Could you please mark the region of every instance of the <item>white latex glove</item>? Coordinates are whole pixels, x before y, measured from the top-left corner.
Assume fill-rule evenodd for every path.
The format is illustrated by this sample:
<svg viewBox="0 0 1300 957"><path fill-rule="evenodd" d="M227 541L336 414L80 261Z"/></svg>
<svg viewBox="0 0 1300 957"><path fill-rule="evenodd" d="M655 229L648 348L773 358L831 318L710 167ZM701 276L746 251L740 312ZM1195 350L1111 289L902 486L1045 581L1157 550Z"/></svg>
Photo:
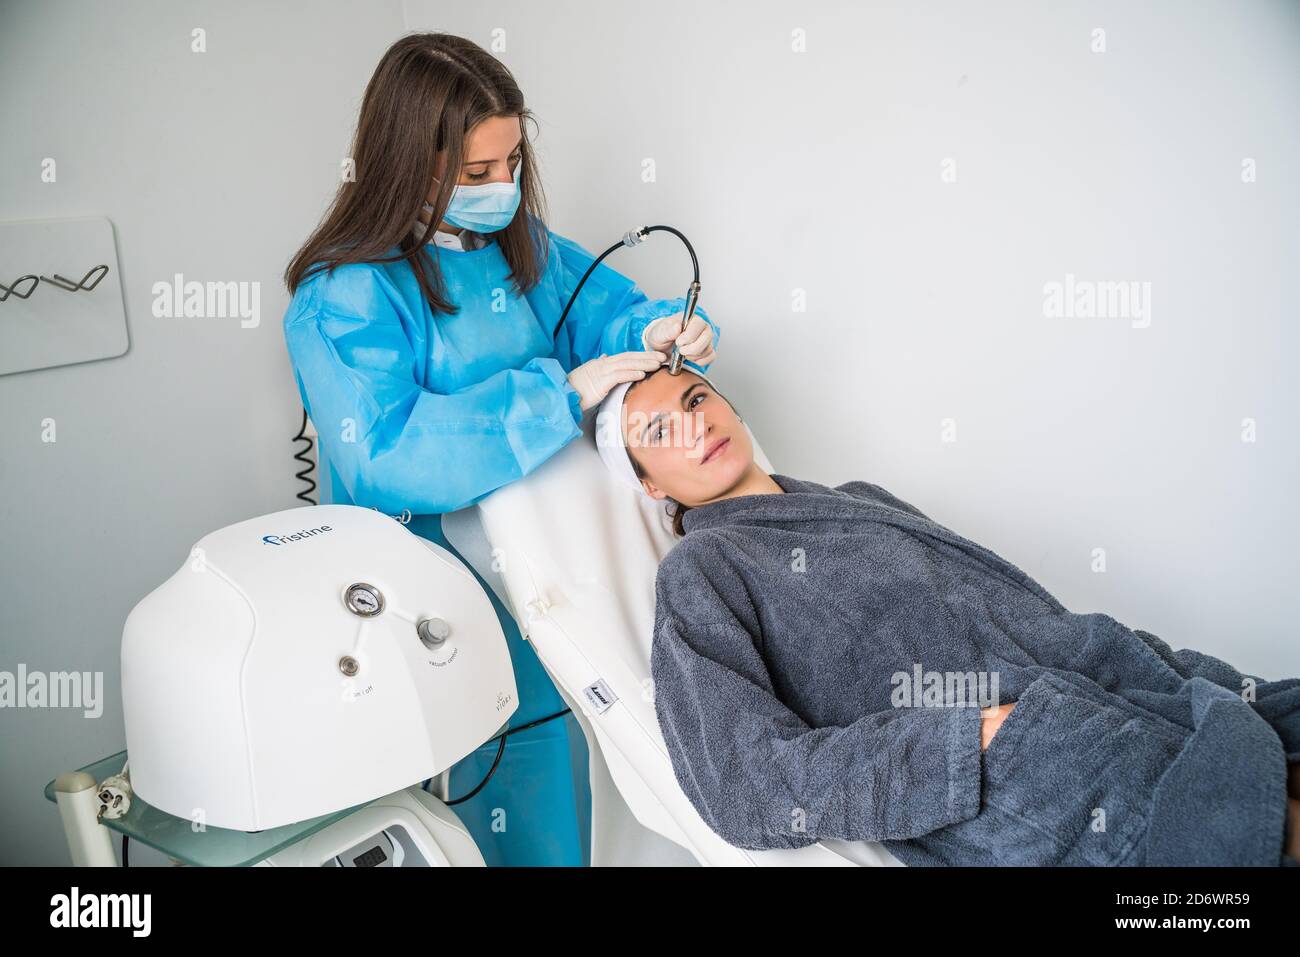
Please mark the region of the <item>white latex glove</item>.
<svg viewBox="0 0 1300 957"><path fill-rule="evenodd" d="M664 365L668 360L668 356L658 351L635 351L616 354L612 356L604 355L576 367L568 376L568 381L579 394L581 407L585 411L599 404L616 385L641 378Z"/></svg>
<svg viewBox="0 0 1300 957"><path fill-rule="evenodd" d="M673 345L677 345L682 356L701 366L707 365L715 360L715 352L712 346L714 336L712 327L697 313L692 315L691 321L683 332L681 325L684 312L680 311L672 315L659 318L650 324L643 334L643 342L649 350L655 350L670 355Z"/></svg>

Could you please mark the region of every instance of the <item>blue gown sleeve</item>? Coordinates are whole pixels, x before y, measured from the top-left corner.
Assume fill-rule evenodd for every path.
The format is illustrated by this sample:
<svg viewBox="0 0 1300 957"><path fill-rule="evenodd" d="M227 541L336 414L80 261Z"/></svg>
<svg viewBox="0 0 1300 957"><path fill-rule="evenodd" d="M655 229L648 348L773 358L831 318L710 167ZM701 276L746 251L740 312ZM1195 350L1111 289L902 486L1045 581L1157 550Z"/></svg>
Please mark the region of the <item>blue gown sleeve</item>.
<svg viewBox="0 0 1300 957"><path fill-rule="evenodd" d="M572 367L600 356L644 349L643 333L654 320L684 310L686 302L685 297L651 300L629 279L608 266L606 259L589 277L568 315L560 335L563 340L568 329L567 348ZM576 243L551 231L549 237L558 262L558 307L553 324L584 274L596 257ZM720 329L708 316L706 311L697 305L696 312L713 328L715 348L720 337ZM557 351L567 347L557 342ZM707 371L708 365L699 367Z"/></svg>
<svg viewBox="0 0 1300 957"><path fill-rule="evenodd" d="M674 558L689 542L687 538L668 554L656 582L656 626L651 650L655 708L677 780L707 825L730 844L749 849L797 848L826 838L875 841L913 838L978 815L981 796L981 715L979 707L903 708L867 714L845 727L811 727L778 699L754 637L729 610L721 594L702 603L717 612L707 621L677 612L672 596L677 589L710 588L710 576L720 569ZM702 599L693 595L690 605L700 608Z"/></svg>
<svg viewBox="0 0 1300 957"><path fill-rule="evenodd" d="M396 515L406 508L415 514L441 514L473 504L494 490L529 473L582 432L580 400L556 358L534 357L520 369L504 369L484 380L444 394L423 389L416 376L417 360L398 313L382 295L366 299L367 318L351 315L315 296L300 313L291 309L285 320L286 343L302 400L320 436L321 446L354 503Z"/></svg>

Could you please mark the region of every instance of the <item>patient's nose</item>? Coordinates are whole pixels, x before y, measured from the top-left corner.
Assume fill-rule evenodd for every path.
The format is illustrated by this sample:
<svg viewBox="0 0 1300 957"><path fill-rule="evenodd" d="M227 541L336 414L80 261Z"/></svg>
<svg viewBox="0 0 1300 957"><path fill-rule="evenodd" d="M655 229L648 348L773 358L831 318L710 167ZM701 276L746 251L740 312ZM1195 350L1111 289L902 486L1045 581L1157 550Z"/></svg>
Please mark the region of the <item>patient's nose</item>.
<svg viewBox="0 0 1300 957"><path fill-rule="evenodd" d="M688 452L698 453L712 430L712 426L701 412L687 412L683 427L684 444Z"/></svg>

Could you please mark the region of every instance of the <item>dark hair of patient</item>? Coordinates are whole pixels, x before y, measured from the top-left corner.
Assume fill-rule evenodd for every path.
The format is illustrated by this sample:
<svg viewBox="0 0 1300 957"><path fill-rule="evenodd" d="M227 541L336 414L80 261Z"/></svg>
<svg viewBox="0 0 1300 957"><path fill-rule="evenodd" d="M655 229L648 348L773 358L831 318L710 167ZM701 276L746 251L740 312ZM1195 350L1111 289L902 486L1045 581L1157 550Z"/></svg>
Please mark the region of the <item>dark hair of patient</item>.
<svg viewBox="0 0 1300 957"><path fill-rule="evenodd" d="M678 536L684 538L683 515L693 507L688 506L669 498L671 512L669 514L672 520L672 530ZM629 448L628 453L635 475L641 479L649 479L648 475ZM740 414L733 404L718 390L706 382L713 392L724 399L740 419ZM644 378L633 382L624 397L625 403L627 397L639 382L645 381Z"/></svg>

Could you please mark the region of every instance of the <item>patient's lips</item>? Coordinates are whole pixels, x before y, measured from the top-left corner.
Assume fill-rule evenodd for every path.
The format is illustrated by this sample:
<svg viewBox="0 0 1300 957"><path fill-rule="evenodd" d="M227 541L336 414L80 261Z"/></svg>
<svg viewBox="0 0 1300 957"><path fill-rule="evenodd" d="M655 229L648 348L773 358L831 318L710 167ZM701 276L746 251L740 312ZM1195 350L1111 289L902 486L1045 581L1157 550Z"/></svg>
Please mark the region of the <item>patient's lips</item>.
<svg viewBox="0 0 1300 957"><path fill-rule="evenodd" d="M723 453L729 445L730 438L723 438L709 446L701 461L701 465L705 464Z"/></svg>

